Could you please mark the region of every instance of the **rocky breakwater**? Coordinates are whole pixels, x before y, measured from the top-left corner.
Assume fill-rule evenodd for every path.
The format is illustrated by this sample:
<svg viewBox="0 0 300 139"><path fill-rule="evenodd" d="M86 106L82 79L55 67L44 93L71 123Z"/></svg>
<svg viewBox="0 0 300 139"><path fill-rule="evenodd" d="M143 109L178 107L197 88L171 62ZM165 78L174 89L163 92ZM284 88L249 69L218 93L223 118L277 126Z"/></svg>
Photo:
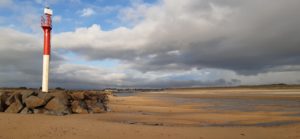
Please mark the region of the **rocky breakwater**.
<svg viewBox="0 0 300 139"><path fill-rule="evenodd" d="M108 104L108 95L104 93L100 92L85 91L81 92L59 91L55 91L47 93L36 91L4 91L0 93L0 112L16 113L27 114L41 114L62 115L66 115L75 113L79 114L96 113L100 113L104 112L109 111Z"/></svg>

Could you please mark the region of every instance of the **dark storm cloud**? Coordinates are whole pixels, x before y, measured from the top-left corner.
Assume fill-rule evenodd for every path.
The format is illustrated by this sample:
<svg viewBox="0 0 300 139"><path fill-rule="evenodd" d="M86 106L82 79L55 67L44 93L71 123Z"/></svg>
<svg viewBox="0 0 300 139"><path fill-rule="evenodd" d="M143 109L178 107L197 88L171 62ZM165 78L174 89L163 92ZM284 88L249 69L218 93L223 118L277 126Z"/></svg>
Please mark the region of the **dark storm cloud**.
<svg viewBox="0 0 300 139"><path fill-rule="evenodd" d="M207 87L226 86L230 86L239 85L240 81L235 79L228 81L224 79L220 79L213 81L208 81L190 80L171 80L173 79L165 80L159 80L158 78L158 80L151 82L139 82L138 85L132 86L119 86L123 88L129 87L130 88L134 87L147 88L169 88L169 87L173 88L192 87ZM139 79L134 79L135 81Z"/></svg>
<svg viewBox="0 0 300 139"><path fill-rule="evenodd" d="M10 29L0 29L0 75L0 86L8 87L13 86L25 86L38 87L40 84L42 72L42 43L38 41L39 39L32 35L27 34L23 33ZM63 60L62 58L58 56L54 53L52 56L52 66L55 67L59 62Z"/></svg>
<svg viewBox="0 0 300 139"><path fill-rule="evenodd" d="M91 28L81 29L74 32L59 34L57 38L57 42L62 42L58 40L72 39L75 43L59 44L62 48L68 45L67 49L75 52L85 57L90 60L99 60L108 58L119 59L131 64L133 69L137 69L143 72L165 70L184 70L194 68L209 68L228 69L244 75L252 75L270 71L279 66L296 65L300 65L300 38L300 26L299 9L300 1L294 0L279 1L267 0L249 0L245 1L235 0L199 0L177 1L163 0L160 6L149 7L145 10L144 19L131 29L118 29L108 32L101 31L100 27L92 26ZM171 51L178 51L177 55L170 54ZM155 57L149 58L150 55L155 55ZM143 43L135 43L139 41Z"/></svg>
<svg viewBox="0 0 300 139"><path fill-rule="evenodd" d="M152 45L159 44L163 44L157 48L159 56L150 60L145 60L143 66L139 63L138 67L142 70L151 70L154 66L166 65L173 63L187 67L230 69L242 74L256 74L262 72L266 72L275 67L285 65L300 65L300 38L300 20L299 15L300 11L298 7L300 1L289 0L287 1L249 1L237 2L240 4L233 4L237 1L231 1L204 1L211 3L232 6L235 11L224 19L204 33L201 32L200 26L195 25L187 26L180 24L180 18L177 22L159 26L156 30L168 30L165 34L158 32L158 34L154 33L152 38L155 38ZM174 56L160 53L170 51L174 48L180 50L180 55ZM199 4L197 8L196 0L193 9L200 9L204 5ZM190 15L195 13L186 13Z"/></svg>
<svg viewBox="0 0 300 139"><path fill-rule="evenodd" d="M51 86L52 88L56 87L60 87L76 89L94 89L115 88L171 88L194 87L203 87L224 86L234 86L238 85L242 82L241 81L236 79L232 79L228 81L225 79L220 79L212 81L189 80L184 80L162 79L157 79L154 81L150 81L144 78L133 78L129 76L122 80L127 81L122 84L118 84L113 81L98 80L97 82L93 81L90 81L83 78L71 78L63 76L65 78L53 78ZM58 75L53 75L56 76Z"/></svg>
<svg viewBox="0 0 300 139"><path fill-rule="evenodd" d="M132 57L138 55L136 52L137 51L127 50L122 50L112 49L114 50L109 49L101 51L98 50L100 49L89 47L80 47L82 48L77 48L72 51L77 52L78 52L77 54L81 55L79 54L85 53L89 55L82 55L88 60L95 60L111 58L112 59L130 60L132 60L136 57Z"/></svg>

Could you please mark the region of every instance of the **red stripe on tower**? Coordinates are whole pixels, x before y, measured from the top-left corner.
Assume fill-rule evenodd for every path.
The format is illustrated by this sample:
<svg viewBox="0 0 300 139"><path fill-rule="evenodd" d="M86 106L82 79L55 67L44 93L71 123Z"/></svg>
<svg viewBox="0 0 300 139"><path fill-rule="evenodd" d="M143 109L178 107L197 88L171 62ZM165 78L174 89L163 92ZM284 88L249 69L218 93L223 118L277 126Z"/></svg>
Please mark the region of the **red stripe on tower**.
<svg viewBox="0 0 300 139"><path fill-rule="evenodd" d="M44 55L50 55L51 44L50 39L51 41L51 27L50 29L48 28L43 28L44 32Z"/></svg>

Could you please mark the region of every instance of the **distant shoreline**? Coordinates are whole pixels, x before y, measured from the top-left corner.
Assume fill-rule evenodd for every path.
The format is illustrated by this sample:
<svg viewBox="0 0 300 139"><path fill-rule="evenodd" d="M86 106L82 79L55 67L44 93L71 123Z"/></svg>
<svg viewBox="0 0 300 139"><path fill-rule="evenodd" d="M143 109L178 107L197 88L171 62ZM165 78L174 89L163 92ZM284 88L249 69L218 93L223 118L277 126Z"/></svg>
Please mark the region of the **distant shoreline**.
<svg viewBox="0 0 300 139"><path fill-rule="evenodd" d="M151 89L145 88L114 88L96 89L66 89L59 87L50 90L64 90L68 91L68 90L72 91L76 90L77 91L104 91L108 90L117 91L136 91L140 92L159 91L168 90L187 89L229 89L300 89L300 84L267 84L263 85L249 85L231 86L218 86L200 87L179 87L161 88L155 88ZM0 87L0 90L38 90L38 88L17 87L16 87Z"/></svg>

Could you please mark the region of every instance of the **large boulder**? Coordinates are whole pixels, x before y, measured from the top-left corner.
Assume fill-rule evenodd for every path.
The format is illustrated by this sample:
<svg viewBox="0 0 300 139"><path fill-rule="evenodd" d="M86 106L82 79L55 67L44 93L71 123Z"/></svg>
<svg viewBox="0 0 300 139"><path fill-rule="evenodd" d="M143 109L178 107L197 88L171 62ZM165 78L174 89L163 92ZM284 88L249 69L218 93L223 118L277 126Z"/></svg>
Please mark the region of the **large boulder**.
<svg viewBox="0 0 300 139"><path fill-rule="evenodd" d="M47 109L49 114L56 115L64 115L69 114L71 113L70 108L63 102L65 101L57 98L54 98L50 100L46 106L45 104L45 109Z"/></svg>
<svg viewBox="0 0 300 139"><path fill-rule="evenodd" d="M99 105L99 107L103 107L105 111L110 111L110 110L108 106L109 99L107 94L99 93L97 95L97 105Z"/></svg>
<svg viewBox="0 0 300 139"><path fill-rule="evenodd" d="M88 112L91 113L101 113L106 111L105 107L102 103L97 100L85 100L86 104L87 104Z"/></svg>
<svg viewBox="0 0 300 139"><path fill-rule="evenodd" d="M31 96L35 96L38 94L34 91L32 91L28 90L30 91L25 91L20 93L22 96L22 100L24 105L24 101L29 97Z"/></svg>
<svg viewBox="0 0 300 139"><path fill-rule="evenodd" d="M9 92L0 92L0 112L4 112L7 108L9 106L5 104L5 102L9 96Z"/></svg>
<svg viewBox="0 0 300 139"><path fill-rule="evenodd" d="M52 95L54 94L42 92L39 92L37 96L38 97L44 100L46 104L47 103L51 100L51 99L55 97L55 96Z"/></svg>
<svg viewBox="0 0 300 139"><path fill-rule="evenodd" d="M107 99L106 94L89 91L85 91L87 92L80 92L74 93L69 96L71 96L73 100L72 105L72 112L75 113L101 113L106 111L107 105L106 106Z"/></svg>
<svg viewBox="0 0 300 139"><path fill-rule="evenodd" d="M9 106L10 105L15 102L15 94L17 93L11 93L7 99L6 98L5 104Z"/></svg>
<svg viewBox="0 0 300 139"><path fill-rule="evenodd" d="M20 93L17 93L13 94L13 97L9 99L13 100L13 103L9 105L9 106L5 111L5 112L12 113L17 113L21 112L24 107L24 105L22 103L21 98L22 100L22 95Z"/></svg>
<svg viewBox="0 0 300 139"><path fill-rule="evenodd" d="M70 94L71 98L74 100L83 100L85 97L85 92L78 92Z"/></svg>
<svg viewBox="0 0 300 139"><path fill-rule="evenodd" d="M87 114L88 112L86 103L82 100L76 100L72 102L72 111L73 113L82 114Z"/></svg>
<svg viewBox="0 0 300 139"><path fill-rule="evenodd" d="M107 109L107 104L108 98L106 94L102 93L90 92L86 92L85 94L86 98L85 96L86 99L84 100L87 105L89 113L101 113L106 111Z"/></svg>
<svg viewBox="0 0 300 139"><path fill-rule="evenodd" d="M47 103L43 100L45 99L42 99L36 96L31 96L27 98L26 97L25 101L23 100L25 103L26 107L30 109L34 109L34 108L42 106L46 104Z"/></svg>
<svg viewBox="0 0 300 139"><path fill-rule="evenodd" d="M65 92L63 93L51 93L52 97L53 96L55 97L49 101L45 106L44 108L48 111L48 114L57 115L62 115L71 114L71 108L70 99L69 94L68 96Z"/></svg>
<svg viewBox="0 0 300 139"><path fill-rule="evenodd" d="M93 100L98 99L99 100L103 100L107 99L107 94L99 92L85 92L84 91L85 99L89 100Z"/></svg>

